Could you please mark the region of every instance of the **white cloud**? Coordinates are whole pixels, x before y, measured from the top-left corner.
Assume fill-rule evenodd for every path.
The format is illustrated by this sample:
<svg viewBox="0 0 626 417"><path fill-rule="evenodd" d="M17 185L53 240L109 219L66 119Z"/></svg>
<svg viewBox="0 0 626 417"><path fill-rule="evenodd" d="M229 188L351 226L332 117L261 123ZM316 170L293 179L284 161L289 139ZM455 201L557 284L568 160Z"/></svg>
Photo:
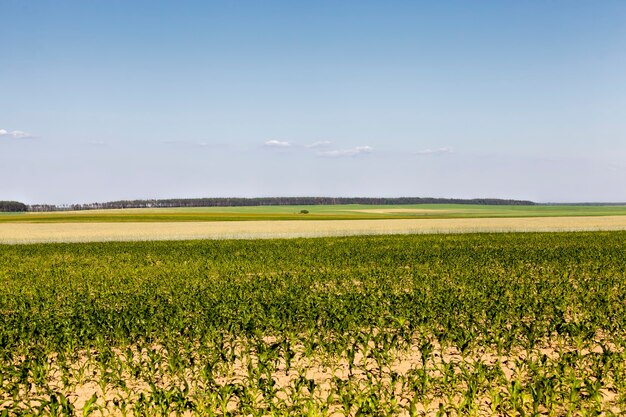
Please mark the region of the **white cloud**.
<svg viewBox="0 0 626 417"><path fill-rule="evenodd" d="M265 147L280 148L284 148L289 147L292 145L290 143L286 141L273 140L269 140L263 143Z"/></svg>
<svg viewBox="0 0 626 417"><path fill-rule="evenodd" d="M26 132L17 130L9 131L5 129L0 129L0 137L9 137L19 139L26 138L30 138L33 136L32 135Z"/></svg>
<svg viewBox="0 0 626 417"><path fill-rule="evenodd" d="M327 140L323 141L318 141L304 146L307 148L321 148L330 146L333 143L330 141Z"/></svg>
<svg viewBox="0 0 626 417"><path fill-rule="evenodd" d="M414 153L417 155L437 155L448 154L453 152L452 149L445 147L441 147L443 148L431 149L427 149L416 152Z"/></svg>
<svg viewBox="0 0 626 417"><path fill-rule="evenodd" d="M317 155L323 157L352 157L363 154L367 154L372 152L373 148L369 146L358 146L353 148L340 150L335 150L323 151L317 152Z"/></svg>

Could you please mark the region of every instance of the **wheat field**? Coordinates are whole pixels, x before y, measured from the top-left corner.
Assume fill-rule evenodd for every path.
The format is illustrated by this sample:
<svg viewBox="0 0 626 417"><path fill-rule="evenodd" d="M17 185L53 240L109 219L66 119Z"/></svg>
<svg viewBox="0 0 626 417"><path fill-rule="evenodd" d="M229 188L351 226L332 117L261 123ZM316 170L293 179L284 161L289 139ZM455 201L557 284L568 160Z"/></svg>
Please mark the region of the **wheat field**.
<svg viewBox="0 0 626 417"><path fill-rule="evenodd" d="M577 217L487 218L439 219L340 220L280 221L227 221L205 222L156 222L100 223L96 222L82 223L8 223L0 224L0 243L86 242L111 241L172 240L209 239L251 239L390 234L470 233L479 232L518 232L626 230L626 216L582 216Z"/></svg>

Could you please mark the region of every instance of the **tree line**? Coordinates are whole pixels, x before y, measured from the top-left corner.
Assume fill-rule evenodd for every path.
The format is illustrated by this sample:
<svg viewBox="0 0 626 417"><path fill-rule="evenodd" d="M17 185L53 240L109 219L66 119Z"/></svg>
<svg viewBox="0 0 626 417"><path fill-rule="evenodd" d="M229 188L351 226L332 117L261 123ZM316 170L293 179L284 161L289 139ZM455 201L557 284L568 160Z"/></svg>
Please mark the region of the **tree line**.
<svg viewBox="0 0 626 417"><path fill-rule="evenodd" d="M422 204L468 204L491 205L536 205L533 201L521 200L485 198L473 199L414 197L377 198L365 197L274 197L246 198L233 197L229 198L190 198L168 199L124 200L99 203L61 205L39 204L27 206L28 211L53 211L107 209L142 208L168 208L191 207L223 207L246 206L292 205L310 206L315 205L360 204L375 205Z"/></svg>
<svg viewBox="0 0 626 417"><path fill-rule="evenodd" d="M0 212L23 212L28 211L29 207L25 204L20 202L14 201L0 201Z"/></svg>

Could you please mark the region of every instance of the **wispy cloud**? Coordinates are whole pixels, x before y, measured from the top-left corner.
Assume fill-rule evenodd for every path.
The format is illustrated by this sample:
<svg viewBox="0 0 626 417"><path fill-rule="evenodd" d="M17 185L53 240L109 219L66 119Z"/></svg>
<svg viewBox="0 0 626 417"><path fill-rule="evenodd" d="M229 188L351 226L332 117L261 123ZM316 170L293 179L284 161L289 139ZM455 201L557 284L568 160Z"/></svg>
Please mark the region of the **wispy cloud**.
<svg viewBox="0 0 626 417"><path fill-rule="evenodd" d="M327 140L323 141L319 141L309 144L305 145L306 148L323 148L332 145L332 142Z"/></svg>
<svg viewBox="0 0 626 417"><path fill-rule="evenodd" d="M368 154L372 152L373 148L369 146L358 146L353 148L347 149L336 150L322 151L317 152L316 154L321 157L329 157L333 158L344 157L353 157L364 154Z"/></svg>
<svg viewBox="0 0 626 417"><path fill-rule="evenodd" d="M416 155L439 155L448 154L453 152L451 148L445 147L441 147L443 148L430 149L426 149L419 151L415 152Z"/></svg>
<svg viewBox="0 0 626 417"><path fill-rule="evenodd" d="M286 148L291 146L290 142L285 141L273 140L269 140L264 142L264 146L266 147L273 148Z"/></svg>
<svg viewBox="0 0 626 417"><path fill-rule="evenodd" d="M26 132L18 130L9 131L5 129L0 129L0 137L8 137L18 139L31 138L34 136Z"/></svg>

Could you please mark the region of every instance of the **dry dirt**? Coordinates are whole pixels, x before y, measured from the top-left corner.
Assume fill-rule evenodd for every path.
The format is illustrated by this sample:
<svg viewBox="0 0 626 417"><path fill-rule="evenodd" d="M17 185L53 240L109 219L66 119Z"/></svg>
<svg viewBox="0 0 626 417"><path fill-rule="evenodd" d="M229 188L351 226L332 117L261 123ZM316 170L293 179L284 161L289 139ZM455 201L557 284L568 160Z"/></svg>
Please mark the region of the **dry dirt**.
<svg viewBox="0 0 626 417"><path fill-rule="evenodd" d="M301 376L314 381L316 388L309 392L310 396L321 403L327 398L333 380L351 381L365 389L373 382L381 382L389 387L389 395L397 396L400 405L405 408L413 394L411 387L392 383L391 374L406 376L412 372L423 370L429 375L429 391L415 406L425 416L438 416L439 403L462 402L461 394L467 390L464 372L472 373L480 366L497 369L500 376L491 389L506 395L506 388L514 381L529 381L530 376L528 366L524 359L530 358L532 363L537 364L543 354L551 360L557 360L560 355L576 352L582 356L603 352L600 347L580 350L564 341L554 340L535 349L532 353L519 349L503 355L491 350L480 348L464 354L454 347L443 347L432 339L433 353L422 363L422 351L418 345L412 345L406 350L388 350L389 357L379 364L374 356L362 351L355 353L353 371L345 356L333 357L314 353L310 356L305 356L303 346L293 345L296 355L288 368L283 358L279 359L266 376L275 380L279 398L288 401L289 394ZM71 375L70 380L63 382L61 369L55 357L51 357L46 383L50 389L64 394L80 414L91 397L95 394L98 399L96 403L102 416L122 416L121 410L114 406L114 398L131 405L142 392L149 397L152 388L147 380L164 390L189 382L192 396L201 396L205 383L197 381L200 369L183 369L181 373L167 371L167 351L155 344L150 350L157 353L161 361L153 372L149 371L135 376L128 374L128 369L146 364L147 350L132 349L126 353L113 348L119 372L109 375L109 383L102 384L102 369L97 360L97 352L87 355L82 353L64 374ZM224 386L230 384L254 384L255 378L250 379L248 367L257 368L258 358L254 350L236 348L236 359L232 362L218 363L214 368L217 385ZM614 387L610 386L602 390L602 405L619 413L619 407L615 406L618 396ZM490 411L491 401L486 391L474 399L479 416L495 415ZM338 403L331 407L331 416L343 416ZM10 404L8 393L0 393L0 406ZM228 411L235 411L237 401L233 397L228 403ZM446 382L448 372L458 376ZM375 350L375 345L370 343L367 348ZM408 416L408 412L404 411L398 415ZM37 393L33 390L30 395L36 397ZM566 415L558 411L556 415ZM482 384L490 384L485 380Z"/></svg>

